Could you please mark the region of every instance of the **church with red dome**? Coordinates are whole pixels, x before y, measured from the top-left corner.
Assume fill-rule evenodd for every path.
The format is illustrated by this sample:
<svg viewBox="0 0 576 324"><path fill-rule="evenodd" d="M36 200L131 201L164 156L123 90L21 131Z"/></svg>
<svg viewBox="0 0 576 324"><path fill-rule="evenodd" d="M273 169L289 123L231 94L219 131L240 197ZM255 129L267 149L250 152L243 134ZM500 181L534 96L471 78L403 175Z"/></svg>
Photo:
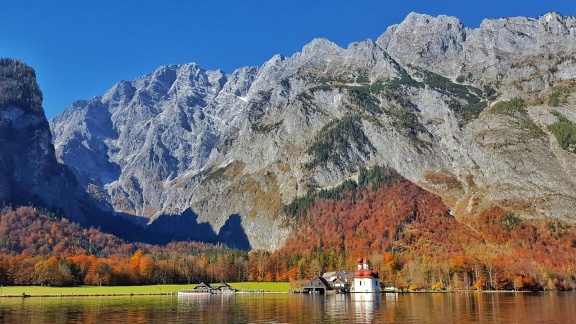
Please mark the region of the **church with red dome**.
<svg viewBox="0 0 576 324"><path fill-rule="evenodd" d="M356 292L371 293L380 292L380 278L377 272L370 269L369 260L365 258L358 258L358 270L354 274L354 283L352 288L352 292Z"/></svg>

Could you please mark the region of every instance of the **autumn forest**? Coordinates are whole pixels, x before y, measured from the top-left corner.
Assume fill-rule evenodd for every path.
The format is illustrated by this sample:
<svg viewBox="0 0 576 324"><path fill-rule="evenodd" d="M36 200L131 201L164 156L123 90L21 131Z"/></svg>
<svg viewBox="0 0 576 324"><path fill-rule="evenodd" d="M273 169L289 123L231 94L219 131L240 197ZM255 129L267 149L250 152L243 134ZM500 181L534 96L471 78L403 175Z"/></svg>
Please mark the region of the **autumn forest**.
<svg viewBox="0 0 576 324"><path fill-rule="evenodd" d="M362 169L357 181L348 181L328 191L312 191L286 206L286 225L292 228L293 233L282 249L272 252L258 250L246 251L195 242L173 242L164 246L128 242L94 228L85 228L64 218L30 206L19 207L5 206L0 210L0 285L127 285L177 283L259 281L290 281L295 288L325 271L354 270L356 257L369 257L373 268L379 272L384 285L404 290L572 290L576 288L576 229L573 225L552 221L522 219L497 207L458 220L451 215L441 199L400 176L393 170L376 166L369 170Z"/></svg>

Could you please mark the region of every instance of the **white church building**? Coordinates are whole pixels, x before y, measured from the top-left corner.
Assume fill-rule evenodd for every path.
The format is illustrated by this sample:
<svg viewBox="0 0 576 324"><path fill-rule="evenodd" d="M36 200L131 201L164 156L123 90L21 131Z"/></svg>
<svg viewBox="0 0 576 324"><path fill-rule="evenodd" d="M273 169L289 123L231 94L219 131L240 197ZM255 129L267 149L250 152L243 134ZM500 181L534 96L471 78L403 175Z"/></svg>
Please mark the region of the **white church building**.
<svg viewBox="0 0 576 324"><path fill-rule="evenodd" d="M354 283L352 288L352 292L369 293L373 293L380 292L380 278L377 272L371 270L369 264L369 260L365 258L358 258L358 270L354 274Z"/></svg>

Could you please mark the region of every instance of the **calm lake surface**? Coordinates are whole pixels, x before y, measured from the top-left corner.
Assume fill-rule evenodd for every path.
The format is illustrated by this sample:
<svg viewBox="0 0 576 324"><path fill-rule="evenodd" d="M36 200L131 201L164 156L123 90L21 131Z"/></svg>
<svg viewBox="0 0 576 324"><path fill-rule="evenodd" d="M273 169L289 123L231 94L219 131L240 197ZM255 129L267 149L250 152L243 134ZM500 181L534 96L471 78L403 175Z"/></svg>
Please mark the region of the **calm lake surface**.
<svg viewBox="0 0 576 324"><path fill-rule="evenodd" d="M164 296L136 297L36 298L0 299L0 322L5 323L571 323L576 321L576 292L558 293L441 293L320 295L292 294L248 294L177 297Z"/></svg>

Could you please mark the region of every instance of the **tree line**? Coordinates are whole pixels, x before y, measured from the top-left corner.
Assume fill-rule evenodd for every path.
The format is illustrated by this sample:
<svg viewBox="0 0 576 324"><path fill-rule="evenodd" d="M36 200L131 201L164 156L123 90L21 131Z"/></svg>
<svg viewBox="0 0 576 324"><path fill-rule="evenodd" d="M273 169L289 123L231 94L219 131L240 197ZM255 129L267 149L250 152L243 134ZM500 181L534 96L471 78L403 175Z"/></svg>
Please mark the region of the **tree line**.
<svg viewBox="0 0 576 324"><path fill-rule="evenodd" d="M198 255L174 252L157 254L146 253L139 249L130 257L98 257L94 255L59 256L51 255L0 254L0 285L36 285L59 286L96 285L132 285L182 283L217 282L230 282L247 281L250 276L250 272L257 267L253 256L249 256L246 252L227 250L217 254L202 254Z"/></svg>
<svg viewBox="0 0 576 324"><path fill-rule="evenodd" d="M197 282L204 281L246 281L249 276L251 257L247 252L228 248L222 245L215 245L192 242L173 242L166 245L156 245L127 242L111 234L104 233L94 228L84 228L76 223L30 206L13 207L5 206L0 211L0 285L49 285L56 286L79 285L120 285Z"/></svg>

